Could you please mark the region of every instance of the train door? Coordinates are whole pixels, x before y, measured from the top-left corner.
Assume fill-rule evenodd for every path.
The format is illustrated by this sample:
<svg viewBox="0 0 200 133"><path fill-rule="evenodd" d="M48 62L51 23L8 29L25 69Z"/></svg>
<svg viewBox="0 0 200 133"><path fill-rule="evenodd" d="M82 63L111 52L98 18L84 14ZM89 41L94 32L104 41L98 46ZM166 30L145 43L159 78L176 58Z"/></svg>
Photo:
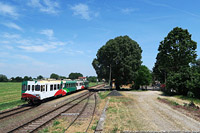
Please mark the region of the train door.
<svg viewBox="0 0 200 133"><path fill-rule="evenodd" d="M41 93L42 97L41 95L42 99L46 98L46 85L41 85L41 91L42 95Z"/></svg>

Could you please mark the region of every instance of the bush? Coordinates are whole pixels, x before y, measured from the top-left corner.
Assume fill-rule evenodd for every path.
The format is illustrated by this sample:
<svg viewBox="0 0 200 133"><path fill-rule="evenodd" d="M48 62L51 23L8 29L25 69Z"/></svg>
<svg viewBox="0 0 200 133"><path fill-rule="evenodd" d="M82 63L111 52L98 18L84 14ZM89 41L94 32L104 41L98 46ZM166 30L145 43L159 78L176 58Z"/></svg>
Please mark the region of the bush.
<svg viewBox="0 0 200 133"><path fill-rule="evenodd" d="M170 73L167 79L167 85L165 90L162 90L166 93L170 95L175 94L184 95L184 96L200 98L200 73L197 72L190 68L186 68L188 69L183 69L176 73Z"/></svg>

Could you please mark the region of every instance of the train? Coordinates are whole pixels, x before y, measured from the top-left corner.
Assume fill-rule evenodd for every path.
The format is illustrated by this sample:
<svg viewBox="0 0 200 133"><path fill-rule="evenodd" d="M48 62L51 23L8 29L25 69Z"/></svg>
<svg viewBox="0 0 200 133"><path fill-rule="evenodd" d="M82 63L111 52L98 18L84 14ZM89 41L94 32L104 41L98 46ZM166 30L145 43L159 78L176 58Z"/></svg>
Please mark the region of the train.
<svg viewBox="0 0 200 133"><path fill-rule="evenodd" d="M21 99L27 101L28 101L29 104L32 104L41 103L42 100L54 97L63 96L64 96L68 93L82 89L87 89L89 86L89 82L85 80L86 81L80 80L36 80L34 81L23 81L22 84Z"/></svg>

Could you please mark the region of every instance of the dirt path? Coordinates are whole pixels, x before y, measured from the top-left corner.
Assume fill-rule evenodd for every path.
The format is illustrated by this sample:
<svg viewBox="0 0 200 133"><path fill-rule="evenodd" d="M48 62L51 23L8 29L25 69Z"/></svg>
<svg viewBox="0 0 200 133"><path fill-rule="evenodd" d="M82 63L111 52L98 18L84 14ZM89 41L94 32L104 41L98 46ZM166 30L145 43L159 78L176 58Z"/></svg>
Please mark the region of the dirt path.
<svg viewBox="0 0 200 133"><path fill-rule="evenodd" d="M154 91L146 91L144 92L124 92L129 95L128 96L133 98L134 103L130 106L132 109L133 113L135 113L134 119L134 123L139 126L137 126L137 130L142 131L200 131L200 122L193 119L173 109L167 105L158 101L156 98L160 96L160 92Z"/></svg>

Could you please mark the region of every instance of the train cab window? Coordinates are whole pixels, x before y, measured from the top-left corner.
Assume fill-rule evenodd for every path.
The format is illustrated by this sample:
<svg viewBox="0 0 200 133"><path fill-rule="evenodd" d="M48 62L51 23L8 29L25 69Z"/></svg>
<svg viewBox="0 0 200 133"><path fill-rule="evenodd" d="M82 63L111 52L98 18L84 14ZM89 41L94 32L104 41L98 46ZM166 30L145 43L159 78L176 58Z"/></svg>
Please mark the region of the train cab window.
<svg viewBox="0 0 200 133"><path fill-rule="evenodd" d="M32 91L34 91L34 85L32 85Z"/></svg>
<svg viewBox="0 0 200 133"><path fill-rule="evenodd" d="M50 85L50 91L53 91L53 85Z"/></svg>
<svg viewBox="0 0 200 133"><path fill-rule="evenodd" d="M46 93L47 91L47 84L46 86Z"/></svg>
<svg viewBox="0 0 200 133"><path fill-rule="evenodd" d="M40 91L40 85L36 85L35 87L35 91Z"/></svg>
<svg viewBox="0 0 200 133"><path fill-rule="evenodd" d="M57 85L57 89L59 89L60 85L58 83Z"/></svg>
<svg viewBox="0 0 200 133"><path fill-rule="evenodd" d="M56 84L54 84L54 90L56 90Z"/></svg>
<svg viewBox="0 0 200 133"><path fill-rule="evenodd" d="M27 86L26 85L22 85L22 90L25 91L27 90Z"/></svg>
<svg viewBox="0 0 200 133"><path fill-rule="evenodd" d="M28 85L28 91L30 91L30 85Z"/></svg>
<svg viewBox="0 0 200 133"><path fill-rule="evenodd" d="M78 86L78 83L76 83L76 86Z"/></svg>

